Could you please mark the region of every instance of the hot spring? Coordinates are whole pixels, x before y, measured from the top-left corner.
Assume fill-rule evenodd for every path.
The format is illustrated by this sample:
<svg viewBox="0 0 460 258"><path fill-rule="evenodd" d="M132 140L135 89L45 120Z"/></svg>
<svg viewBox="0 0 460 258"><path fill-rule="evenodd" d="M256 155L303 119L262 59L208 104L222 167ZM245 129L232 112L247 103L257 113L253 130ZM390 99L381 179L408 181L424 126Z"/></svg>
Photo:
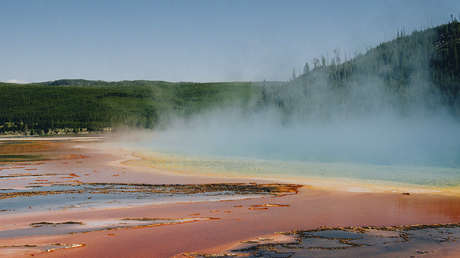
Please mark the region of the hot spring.
<svg viewBox="0 0 460 258"><path fill-rule="evenodd" d="M308 182L309 179L331 179L363 182L367 184L382 184L396 185L407 184L432 187L454 187L460 184L460 124L446 116L423 118L400 119L390 116L351 120L315 121L284 124L269 114L242 118L238 113L219 111L186 120L179 120L166 129L141 133L137 141L123 139L124 145L141 152L143 158L151 161L154 167L189 174L198 174L284 180Z"/></svg>

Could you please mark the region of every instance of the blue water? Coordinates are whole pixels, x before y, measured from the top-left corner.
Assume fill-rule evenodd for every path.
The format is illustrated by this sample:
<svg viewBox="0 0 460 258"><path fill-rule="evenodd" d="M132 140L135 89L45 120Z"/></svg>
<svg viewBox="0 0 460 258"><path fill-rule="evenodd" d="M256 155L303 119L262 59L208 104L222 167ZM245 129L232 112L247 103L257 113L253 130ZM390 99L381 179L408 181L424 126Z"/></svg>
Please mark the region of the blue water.
<svg viewBox="0 0 460 258"><path fill-rule="evenodd" d="M378 115L361 119L344 118L325 121L307 121L284 124L271 118L262 119L258 117L244 119L220 112L212 115L173 125L165 130L143 135L140 141L123 141L124 145L136 149L175 155L175 164L169 164L170 167L181 167L182 172L201 171L208 173L217 173L264 177L326 177L382 181L437 186L455 186L460 184L460 123L448 116L420 116L409 118Z"/></svg>
<svg viewBox="0 0 460 258"><path fill-rule="evenodd" d="M427 186L443 187L460 185L460 168L425 166L413 166L381 165L358 163L304 161L268 160L225 156L195 155L171 153L145 153L144 156L151 160L153 166L162 169L176 171L188 174L215 174L224 176L284 179L305 178L303 179L316 178L354 179L367 181L369 183L380 183L382 182L412 184Z"/></svg>
<svg viewBox="0 0 460 258"><path fill-rule="evenodd" d="M130 205L142 205L154 203L160 203L191 202L195 201L235 199L252 196L255 194L238 194L234 192L226 191L195 193L189 194L178 192L155 192L156 188L164 191L166 188L161 186L123 185L107 185L95 184L93 185L83 184L81 185L57 185L20 189L0 189L0 195L8 193L33 192L42 192L46 194L21 195L9 198L0 198L0 208L3 213L20 212L24 212L40 210L55 210L83 208L120 207Z"/></svg>

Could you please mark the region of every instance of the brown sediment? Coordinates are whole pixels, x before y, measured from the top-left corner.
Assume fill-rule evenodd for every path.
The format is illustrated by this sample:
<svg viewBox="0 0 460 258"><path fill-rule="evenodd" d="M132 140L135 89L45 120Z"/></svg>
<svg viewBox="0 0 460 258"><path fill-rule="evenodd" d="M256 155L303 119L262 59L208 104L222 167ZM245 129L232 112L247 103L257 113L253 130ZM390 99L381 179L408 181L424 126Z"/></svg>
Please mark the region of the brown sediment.
<svg viewBox="0 0 460 258"><path fill-rule="evenodd" d="M82 193L101 194L131 192L184 194L191 194L211 192L226 192L230 191L235 194L270 194L275 195L284 191L291 193L297 192L297 188L302 187L299 185L267 184L261 184L257 185L240 183L240 184L188 184L181 185L177 184L167 185L136 184L122 183L84 183L77 180L71 181L72 182L79 186L102 186L98 188L96 187L89 189L73 189L61 190L39 191L26 191L0 193L0 199L3 199L19 197L45 195L70 194ZM30 184L49 184L52 182L36 182ZM57 184L61 186L73 186L75 185L63 184ZM49 181L47 180L34 180L37 181ZM112 188L107 188L108 186Z"/></svg>
<svg viewBox="0 0 460 258"><path fill-rule="evenodd" d="M250 207L247 209L252 210L268 210L268 208L266 207Z"/></svg>
<svg viewBox="0 0 460 258"><path fill-rule="evenodd" d="M25 164L29 164L24 162L48 160L52 157L47 154L50 150L55 150L59 149L62 145L61 143L49 142L14 142L16 141L8 142L4 142L0 141L0 163L6 163L11 162ZM16 166L15 169L24 168L20 166Z"/></svg>
<svg viewBox="0 0 460 258"><path fill-rule="evenodd" d="M56 148L57 146L58 145L50 142L44 142L40 143L36 142L22 142L24 143L20 143L0 144L0 154L21 154L25 153L42 152L49 150L51 148Z"/></svg>
<svg viewBox="0 0 460 258"><path fill-rule="evenodd" d="M257 184L235 183L224 183L202 184L146 184L124 183L85 183L91 185L114 186L125 186L146 187L150 187L148 191L163 193L163 192L180 193L199 193L212 192L231 191L239 194L244 193L266 193L275 195L279 193L297 193L299 188L303 185L289 184L281 184L277 183L267 184Z"/></svg>
<svg viewBox="0 0 460 258"><path fill-rule="evenodd" d="M274 204L268 203L270 204L264 204L265 207L288 207L291 205L287 204Z"/></svg>
<svg viewBox="0 0 460 258"><path fill-rule="evenodd" d="M69 221L53 223L54 222L47 222L43 221L45 222L39 222L31 223L30 226L33 227L51 226L66 225L82 225L85 223L78 221Z"/></svg>
<svg viewBox="0 0 460 258"><path fill-rule="evenodd" d="M82 190L58 190L54 191L39 191L19 192L15 192L1 193L0 195L0 199L5 199L19 197L27 197L39 195L53 195L67 193L67 194L74 193L81 193L84 191ZM40 184L43 182L38 182L35 184Z"/></svg>

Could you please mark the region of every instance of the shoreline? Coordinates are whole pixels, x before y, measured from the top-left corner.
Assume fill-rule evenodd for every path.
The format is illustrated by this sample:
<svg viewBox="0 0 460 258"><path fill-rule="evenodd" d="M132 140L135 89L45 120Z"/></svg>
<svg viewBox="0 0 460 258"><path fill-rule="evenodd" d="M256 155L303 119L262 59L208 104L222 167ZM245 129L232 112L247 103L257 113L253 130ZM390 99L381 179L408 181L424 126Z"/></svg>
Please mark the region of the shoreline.
<svg viewBox="0 0 460 258"><path fill-rule="evenodd" d="M232 179L252 181L264 181L284 183L292 183L301 184L307 187L312 187L317 189L353 192L395 193L401 193L418 194L422 193L429 194L436 194L460 197L460 186L432 186L406 183L391 181L350 178L299 176L258 176L253 174L245 176L240 174L235 174L209 173L197 170L192 168L183 170L177 169L169 169L154 165L155 160L149 159L146 155L152 156L156 154L155 152L148 152L144 155L142 151L126 150L133 159L127 159L120 162L119 166L132 167L140 167L154 169L155 173L160 173L166 175L170 175L190 177Z"/></svg>

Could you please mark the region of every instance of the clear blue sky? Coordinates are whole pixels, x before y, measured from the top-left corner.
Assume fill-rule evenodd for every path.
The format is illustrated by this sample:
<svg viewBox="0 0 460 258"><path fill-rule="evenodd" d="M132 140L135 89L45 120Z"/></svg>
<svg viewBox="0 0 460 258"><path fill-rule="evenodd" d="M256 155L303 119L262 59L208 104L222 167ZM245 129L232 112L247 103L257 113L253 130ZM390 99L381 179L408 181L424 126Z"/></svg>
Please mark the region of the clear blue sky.
<svg viewBox="0 0 460 258"><path fill-rule="evenodd" d="M305 1L275 1L243 0L221 1L216 0L202 1L141 1L46 0L0 0L0 81L14 80L27 82L52 80L64 78L76 78L110 80L130 80L137 79L183 81L269 80L285 80L290 76L294 67L300 69L304 62L321 55L331 54L335 48L349 54L374 46L379 42L391 39L398 29L406 28L407 32L448 21L450 14L460 15L460 0L430 1L419 0Z"/></svg>

